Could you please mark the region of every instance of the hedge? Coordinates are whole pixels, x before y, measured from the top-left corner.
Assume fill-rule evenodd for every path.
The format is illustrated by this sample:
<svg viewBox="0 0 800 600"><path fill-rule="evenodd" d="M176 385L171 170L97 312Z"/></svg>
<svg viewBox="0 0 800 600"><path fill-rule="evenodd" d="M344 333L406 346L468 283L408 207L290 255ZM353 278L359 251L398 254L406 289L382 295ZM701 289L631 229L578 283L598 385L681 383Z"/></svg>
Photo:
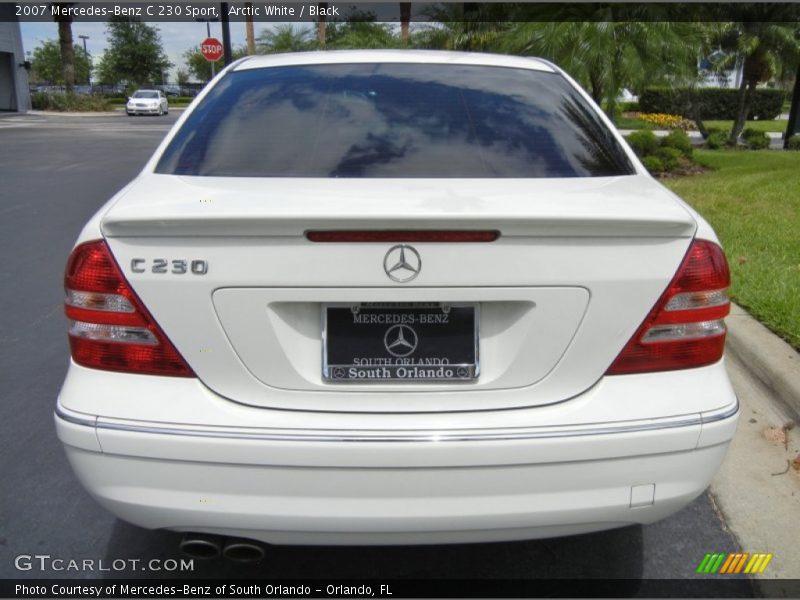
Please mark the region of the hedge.
<svg viewBox="0 0 800 600"><path fill-rule="evenodd" d="M56 92L52 93L46 92L35 92L31 94L31 100L32 108L36 110L43 110L63 112L97 112L108 111L111 109L111 105L107 99L99 95L88 95Z"/></svg>
<svg viewBox="0 0 800 600"><path fill-rule="evenodd" d="M739 90L726 88L701 88L697 89L677 88L648 88L638 97L641 112L678 114L688 118L694 117L689 109L692 100L698 106L700 119L709 120L732 120L736 118L739 99ZM755 90L747 120L772 120L780 115L785 96L782 90L764 88Z"/></svg>

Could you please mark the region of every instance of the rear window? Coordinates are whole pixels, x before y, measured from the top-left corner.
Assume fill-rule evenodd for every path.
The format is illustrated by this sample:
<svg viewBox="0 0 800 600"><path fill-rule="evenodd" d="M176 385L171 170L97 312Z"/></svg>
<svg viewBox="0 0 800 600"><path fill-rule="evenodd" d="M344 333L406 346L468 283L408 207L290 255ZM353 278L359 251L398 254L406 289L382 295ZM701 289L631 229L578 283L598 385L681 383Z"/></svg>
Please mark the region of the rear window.
<svg viewBox="0 0 800 600"><path fill-rule="evenodd" d="M615 138L584 100L560 74L520 69L479 66L371 63L276 67L232 72L225 76L196 108L167 147L156 168L157 173L202 176L284 177L410 178L540 178L630 175L634 171Z"/></svg>

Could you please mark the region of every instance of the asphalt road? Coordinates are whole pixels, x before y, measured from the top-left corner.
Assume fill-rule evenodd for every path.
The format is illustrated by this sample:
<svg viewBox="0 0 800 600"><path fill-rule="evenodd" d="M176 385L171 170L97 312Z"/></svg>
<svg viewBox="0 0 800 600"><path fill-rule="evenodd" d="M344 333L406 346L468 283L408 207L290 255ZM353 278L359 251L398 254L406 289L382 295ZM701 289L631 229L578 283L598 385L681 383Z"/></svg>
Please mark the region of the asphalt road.
<svg viewBox="0 0 800 600"><path fill-rule="evenodd" d="M13 560L20 554L43 554L66 559L144 559L178 557L179 534L146 531L119 521L99 507L83 490L69 468L54 430L52 411L68 362L62 281L64 262L83 224L107 199L138 172L177 115L164 118L0 116L0 383L0 578L29 577L153 577L159 574L135 571L114 572L16 571ZM696 566L706 552L737 551L737 543L726 530L708 496L703 495L679 514L653 525L560 539L514 543L430 547L360 548L270 547L266 559L257 565L244 565L223 561L195 562L195 570L174 577L457 578L525 579L530 578L674 578L685 580L690 591ZM748 581L720 581L719 595L738 596L752 594Z"/></svg>

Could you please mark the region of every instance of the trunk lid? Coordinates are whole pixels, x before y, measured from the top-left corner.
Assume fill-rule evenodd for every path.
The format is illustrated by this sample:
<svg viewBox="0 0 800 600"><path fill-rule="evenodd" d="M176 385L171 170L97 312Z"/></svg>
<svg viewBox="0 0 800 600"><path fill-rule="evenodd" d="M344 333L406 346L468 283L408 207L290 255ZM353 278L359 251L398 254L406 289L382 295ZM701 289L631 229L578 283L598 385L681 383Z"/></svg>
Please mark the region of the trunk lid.
<svg viewBox="0 0 800 600"><path fill-rule="evenodd" d="M646 176L529 180L265 179L189 177L144 174L103 217L101 228L128 281L203 382L216 392L240 403L290 409L382 412L472 410L548 404L565 400L589 388L600 378L675 274L697 226L688 211L659 184ZM468 304L478 307L480 378L467 382L387 382L329 383L322 378L323 306L337 304L357 306L363 303L421 303ZM411 243L424 264L416 278L404 284L391 281L384 270L384 258L395 243L312 243L304 237L308 230L497 230L501 238L489 243ZM173 261L205 261L207 273L173 272ZM157 259L167 261L166 273L152 272Z"/></svg>

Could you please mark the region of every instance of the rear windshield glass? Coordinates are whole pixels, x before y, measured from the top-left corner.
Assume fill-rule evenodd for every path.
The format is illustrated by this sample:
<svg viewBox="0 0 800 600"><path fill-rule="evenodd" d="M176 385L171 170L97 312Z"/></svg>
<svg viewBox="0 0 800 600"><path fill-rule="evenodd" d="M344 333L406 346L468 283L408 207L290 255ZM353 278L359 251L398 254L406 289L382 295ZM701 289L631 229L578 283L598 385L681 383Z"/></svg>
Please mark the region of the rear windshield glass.
<svg viewBox="0 0 800 600"><path fill-rule="evenodd" d="M523 69L432 64L377 64L371 63L276 67L228 73L196 108L168 146L156 168L157 173L208 176L394 178L539 178L632 175L632 167L607 127L561 75Z"/></svg>

